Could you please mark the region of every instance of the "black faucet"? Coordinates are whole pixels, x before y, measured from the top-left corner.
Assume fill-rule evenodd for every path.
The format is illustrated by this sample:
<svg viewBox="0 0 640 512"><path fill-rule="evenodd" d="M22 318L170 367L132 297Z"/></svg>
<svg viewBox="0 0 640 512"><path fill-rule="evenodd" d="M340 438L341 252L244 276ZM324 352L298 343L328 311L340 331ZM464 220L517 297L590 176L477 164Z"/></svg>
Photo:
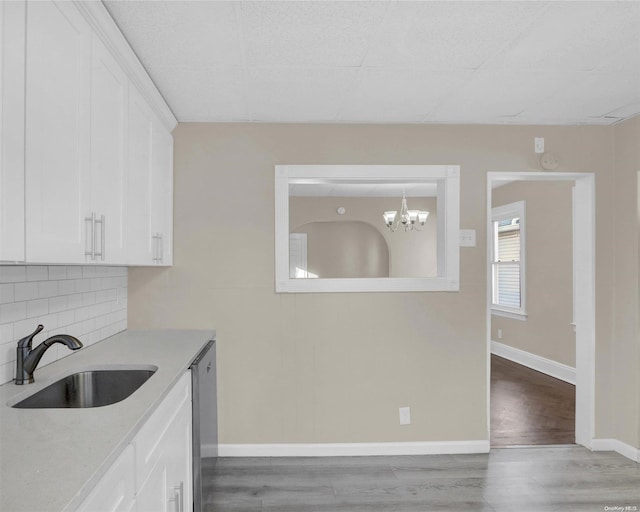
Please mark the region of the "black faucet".
<svg viewBox="0 0 640 512"><path fill-rule="evenodd" d="M62 343L72 350L77 350L83 346L81 342L76 338L70 335L62 334L52 336L44 341L34 349L32 349L32 341L35 336L44 329L43 325L39 325L34 332L18 341L17 348L17 365L15 382L16 386L34 382L33 373L44 353L49 347L55 343Z"/></svg>

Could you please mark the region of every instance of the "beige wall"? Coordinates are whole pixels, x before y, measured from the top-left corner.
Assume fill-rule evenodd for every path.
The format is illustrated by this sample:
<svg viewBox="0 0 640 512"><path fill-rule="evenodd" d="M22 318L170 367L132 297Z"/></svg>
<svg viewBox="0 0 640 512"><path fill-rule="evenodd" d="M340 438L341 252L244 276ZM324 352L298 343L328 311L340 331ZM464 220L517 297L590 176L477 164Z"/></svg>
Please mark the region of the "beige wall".
<svg viewBox="0 0 640 512"><path fill-rule="evenodd" d="M298 226L293 232L306 234L306 251L307 257L306 266L301 268L308 271L316 278L370 278L389 277L389 249L382 235L370 224L360 221L314 221Z"/></svg>
<svg viewBox="0 0 640 512"><path fill-rule="evenodd" d="M404 232L402 228L392 233L384 224L382 212L389 210L400 210L401 198L380 197L376 198L330 197L290 197L290 223L291 229L311 221L342 221L355 220L365 222L377 229L384 238L389 249L390 277L437 277L437 198L407 198L409 208L429 211L429 215L422 231ZM345 207L345 214L339 216L335 210L341 206Z"/></svg>
<svg viewBox="0 0 640 512"><path fill-rule="evenodd" d="M491 330L492 340L571 366L575 368L575 334L573 330L572 233L572 182L515 182L493 189L492 202L494 207L522 200L525 200L526 262L526 310L528 315L525 321L491 315ZM498 339L498 329L502 329L502 339Z"/></svg>
<svg viewBox="0 0 640 512"><path fill-rule="evenodd" d="M133 328L218 328L220 441L226 443L433 441L487 438L486 394L486 171L538 171L533 145L534 136L544 136L549 150L559 155L561 171L596 172L597 193L597 245L596 436L612 437L611 398L624 392L612 384L613 280L613 129L609 127L578 127L206 124L186 123L175 129L175 169L174 266L170 268L133 268L129 277L129 326ZM477 247L461 249L460 293L416 293L274 294L274 164L461 164L461 228L477 229ZM398 426L399 406L412 407L412 425ZM621 410L621 420L636 421Z"/></svg>
<svg viewBox="0 0 640 512"><path fill-rule="evenodd" d="M640 410L640 332L638 327L640 303L638 301L639 265L637 208L638 210L637 173L640 169L640 117L631 120L614 127L615 158L614 219L612 227L614 238L614 287L615 291L613 307L616 320L613 338L613 387L620 391L612 399L612 409L615 437L636 447L640 446L640 427L638 420ZM616 410L627 409L629 418L623 415L619 416ZM629 419L635 418L635 422Z"/></svg>

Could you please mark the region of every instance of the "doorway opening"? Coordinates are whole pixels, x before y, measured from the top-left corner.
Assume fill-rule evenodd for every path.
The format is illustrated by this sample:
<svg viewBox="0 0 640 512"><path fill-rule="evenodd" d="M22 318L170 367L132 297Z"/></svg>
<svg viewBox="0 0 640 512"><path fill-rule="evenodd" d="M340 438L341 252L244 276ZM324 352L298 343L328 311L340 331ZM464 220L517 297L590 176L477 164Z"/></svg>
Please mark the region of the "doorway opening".
<svg viewBox="0 0 640 512"><path fill-rule="evenodd" d="M491 172L487 176L487 400L488 435L492 446L555 444L577 443L590 448L594 430L595 247L594 175L589 173ZM530 245L541 240L541 234L545 237L542 247ZM566 209L551 207L557 203Z"/></svg>

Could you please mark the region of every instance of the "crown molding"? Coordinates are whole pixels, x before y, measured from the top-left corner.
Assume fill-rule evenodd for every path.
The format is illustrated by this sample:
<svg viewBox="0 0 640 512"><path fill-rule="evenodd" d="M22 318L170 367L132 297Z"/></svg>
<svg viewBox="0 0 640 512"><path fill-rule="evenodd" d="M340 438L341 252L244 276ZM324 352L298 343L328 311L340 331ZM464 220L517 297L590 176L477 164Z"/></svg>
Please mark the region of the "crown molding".
<svg viewBox="0 0 640 512"><path fill-rule="evenodd" d="M131 81L139 91L168 130L173 131L177 124L177 119L169 107L147 72L103 4L100 0L74 0L73 3L114 57L124 70Z"/></svg>

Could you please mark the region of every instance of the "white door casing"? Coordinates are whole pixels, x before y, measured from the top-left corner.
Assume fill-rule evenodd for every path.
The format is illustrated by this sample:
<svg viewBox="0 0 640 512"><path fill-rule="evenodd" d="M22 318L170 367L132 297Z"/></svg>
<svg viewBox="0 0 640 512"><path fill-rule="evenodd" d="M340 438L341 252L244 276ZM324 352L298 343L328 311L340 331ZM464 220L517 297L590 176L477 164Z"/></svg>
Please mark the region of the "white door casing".
<svg viewBox="0 0 640 512"><path fill-rule="evenodd" d="M595 178L593 173L501 172L487 172L487 315L486 352L487 376L487 438L490 438L490 367L491 345L491 268L490 263L491 237L492 187L494 181L571 181L575 182L573 196L573 252L574 256L573 267L575 321L576 325L576 443L591 449L595 435Z"/></svg>

